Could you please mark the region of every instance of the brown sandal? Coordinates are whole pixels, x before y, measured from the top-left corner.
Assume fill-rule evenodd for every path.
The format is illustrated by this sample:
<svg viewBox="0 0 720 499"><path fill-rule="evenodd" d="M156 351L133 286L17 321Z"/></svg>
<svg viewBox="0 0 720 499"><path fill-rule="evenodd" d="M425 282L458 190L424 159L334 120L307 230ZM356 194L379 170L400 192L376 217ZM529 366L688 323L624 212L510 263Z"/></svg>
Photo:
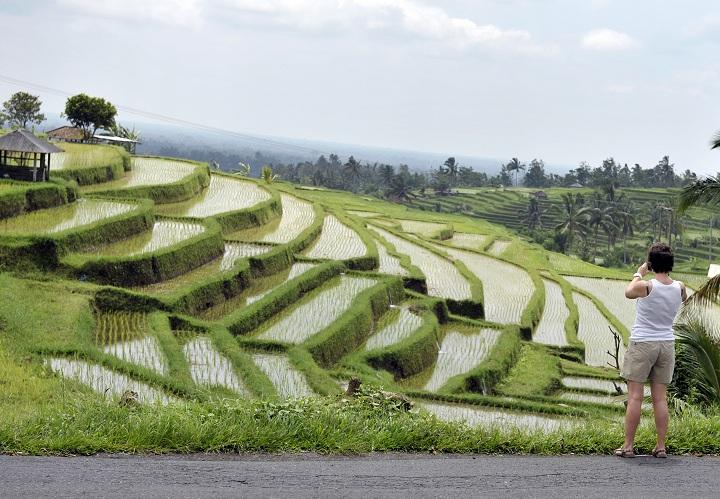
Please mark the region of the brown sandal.
<svg viewBox="0 0 720 499"><path fill-rule="evenodd" d="M615 450L614 453L615 456L623 458L634 458L636 457L634 451L634 449L625 449L621 447Z"/></svg>
<svg viewBox="0 0 720 499"><path fill-rule="evenodd" d="M667 458L667 454L666 449L654 449L652 452L652 456L656 458Z"/></svg>

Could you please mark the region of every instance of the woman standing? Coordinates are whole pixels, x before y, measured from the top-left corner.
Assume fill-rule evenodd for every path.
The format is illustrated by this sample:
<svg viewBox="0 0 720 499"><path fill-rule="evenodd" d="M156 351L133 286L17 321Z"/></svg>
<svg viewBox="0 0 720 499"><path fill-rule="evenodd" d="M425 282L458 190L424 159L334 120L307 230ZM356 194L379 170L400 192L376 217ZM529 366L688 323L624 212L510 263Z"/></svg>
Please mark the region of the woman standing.
<svg viewBox="0 0 720 499"><path fill-rule="evenodd" d="M621 375L627 382L629 396L625 419L625 440L623 446L615 450L615 455L622 457L634 457L634 438L640 420L642 403L644 396L644 385L649 379L651 386L651 392L657 435L657 443L652 453L654 457L663 458L667 457L665 442L669 417L666 394L668 384L672 381L675 359L673 323L681 304L688 298L685 286L682 282L673 280L669 275L674 266L674 256L671 247L662 243L655 243L649 249L647 262L640 266L625 290L625 296L629 299L636 299L636 319L631 332L630 343L625 354ZM648 272L652 272L655 278L645 281L644 277Z"/></svg>

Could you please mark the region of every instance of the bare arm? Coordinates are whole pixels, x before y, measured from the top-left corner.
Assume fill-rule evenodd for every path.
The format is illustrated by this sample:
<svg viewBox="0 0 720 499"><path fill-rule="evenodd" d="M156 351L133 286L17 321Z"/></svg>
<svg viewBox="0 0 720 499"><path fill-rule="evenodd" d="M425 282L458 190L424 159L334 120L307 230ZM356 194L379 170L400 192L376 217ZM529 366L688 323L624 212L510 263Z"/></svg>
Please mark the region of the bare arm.
<svg viewBox="0 0 720 499"><path fill-rule="evenodd" d="M682 301L684 304L687 300L688 298L687 290L684 282L680 282L681 292Z"/></svg>
<svg viewBox="0 0 720 499"><path fill-rule="evenodd" d="M627 286L625 290L625 296L629 299L634 299L648 296L649 292L649 284L642 279L648 272L647 263L645 263L638 268L637 273L632 280ZM642 277L637 276L638 273Z"/></svg>

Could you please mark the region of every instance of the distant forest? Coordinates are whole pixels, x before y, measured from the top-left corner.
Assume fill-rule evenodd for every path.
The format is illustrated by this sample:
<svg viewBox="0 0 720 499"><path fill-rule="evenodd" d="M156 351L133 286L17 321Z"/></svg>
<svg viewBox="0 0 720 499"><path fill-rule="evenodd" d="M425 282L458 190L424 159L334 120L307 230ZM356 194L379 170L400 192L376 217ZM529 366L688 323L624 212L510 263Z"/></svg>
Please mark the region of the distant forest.
<svg viewBox="0 0 720 499"><path fill-rule="evenodd" d="M502 165L498 174L491 175L460 163L452 156L434 169L427 171L414 171L406 164L394 165L378 162L372 163L356 160L353 155L344 160L338 154L320 155L315 161L309 160L293 162L287 154L246 150L223 153L215 148L192 147L189 143L179 151L177 145L153 141L151 154L188 157L192 159L209 162L214 168L229 171L239 171L249 167L251 176L259 176L263 166L269 165L281 179L301 184L338 189L399 200L409 197L415 192L431 189L440 194L447 193L457 187L520 186L540 189L550 187L602 187L612 183L615 187L662 188L682 187L697 180L697 174L687 169L679 173L668 156L664 156L653 166L645 168L638 164L621 163L610 157L597 167L583 162L563 175L547 172L543 159L534 159L527 164L515 158Z"/></svg>
<svg viewBox="0 0 720 499"><path fill-rule="evenodd" d="M456 187L523 186L534 188L559 187L600 187L611 184L615 187L668 188L681 187L697 180L697 175L688 169L679 175L667 155L662 157L654 167L644 168L638 164L631 167L626 163L621 165L612 158L606 159L600 166L594 167L584 162L564 175L546 173L543 159L533 159L528 165L515 158L503 165L497 175L489 176L470 167L461 165L452 156L431 172L411 172L407 165L394 166L380 163L360 163L351 156L343 163L337 155L321 156L314 162L303 162L292 164L273 164L273 169L282 179L302 184L319 186L398 199L407 198L414 191L430 188L438 193L449 192Z"/></svg>

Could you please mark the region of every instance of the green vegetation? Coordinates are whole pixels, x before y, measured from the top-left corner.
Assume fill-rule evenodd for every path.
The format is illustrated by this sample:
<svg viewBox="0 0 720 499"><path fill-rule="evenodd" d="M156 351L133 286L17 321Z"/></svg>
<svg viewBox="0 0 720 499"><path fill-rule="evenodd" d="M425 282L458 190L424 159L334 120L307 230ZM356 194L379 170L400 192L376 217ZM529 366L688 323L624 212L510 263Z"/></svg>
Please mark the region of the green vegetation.
<svg viewBox="0 0 720 499"><path fill-rule="evenodd" d="M0 452L24 452L317 450L322 451L410 450L520 452L603 452L616 447L622 407L610 394L618 372L604 368L612 339L607 326L626 334L629 302L614 299L621 273L549 250L502 227L461 213L437 213L340 191L305 189L274 178L272 182L213 172L206 165L162 158L135 158L126 165L116 148L68 148L67 155L88 153L87 162L66 171L89 171L113 160L112 179L91 174L75 182L58 179L41 186L2 181L0 190L0 395L14 403L0 407ZM717 411L685 404L669 441L673 452L716 452ZM709 405L707 391L690 390L678 383L676 394L691 404ZM344 183L356 189L365 182L359 162L348 162ZM358 396L341 396L353 376L364 383ZM402 395L417 403L412 412L401 411ZM638 447L649 445L650 428L642 428ZM457 163L449 161L442 168L461 175ZM382 394L379 384L400 396ZM684 380L698 376L687 368Z"/></svg>

